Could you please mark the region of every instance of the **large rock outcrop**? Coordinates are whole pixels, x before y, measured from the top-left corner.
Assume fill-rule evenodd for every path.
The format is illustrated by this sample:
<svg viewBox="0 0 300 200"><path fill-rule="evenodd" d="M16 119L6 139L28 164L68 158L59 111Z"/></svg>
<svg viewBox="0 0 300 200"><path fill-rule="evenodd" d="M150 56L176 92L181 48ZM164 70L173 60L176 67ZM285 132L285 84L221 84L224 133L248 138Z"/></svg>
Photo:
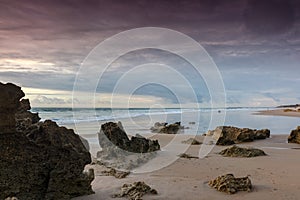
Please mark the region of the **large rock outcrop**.
<svg viewBox="0 0 300 200"><path fill-rule="evenodd" d="M219 145L229 145L236 144L244 142L251 142L255 140L261 139L265 139L270 137L270 130L266 129L257 130L255 129L244 128L240 128L229 126L221 126L212 131L210 131L205 135L212 135L213 138L217 141L216 144Z"/></svg>
<svg viewBox="0 0 300 200"><path fill-rule="evenodd" d="M300 144L300 126L299 126L294 130L292 130L289 137L288 138L288 143L296 143Z"/></svg>
<svg viewBox="0 0 300 200"><path fill-rule="evenodd" d="M0 167L1 171L0 176L0 199L4 199L10 197L16 197L21 200L44 199L48 200L61 199L69 199L74 197L93 193L91 186L91 182L94 177L93 171L83 172L85 165L91 163L91 156L82 143L78 135L75 134L73 130L58 126L55 122L48 120L44 122L39 122L38 114L34 114L29 111L30 105L28 100L19 101L24 95L20 87L10 84L0 84L0 110L1 114L0 133Z"/></svg>
<svg viewBox="0 0 300 200"><path fill-rule="evenodd" d="M99 143L102 149L102 151L97 152L97 157L99 161L107 166L115 168L122 169L130 170L143 164L153 157L156 151L160 150L160 146L157 140L151 140L144 137L140 135L132 136L130 140L127 135L122 126L121 122L116 123L112 122L107 122L109 123L102 124L100 131L98 134Z"/></svg>

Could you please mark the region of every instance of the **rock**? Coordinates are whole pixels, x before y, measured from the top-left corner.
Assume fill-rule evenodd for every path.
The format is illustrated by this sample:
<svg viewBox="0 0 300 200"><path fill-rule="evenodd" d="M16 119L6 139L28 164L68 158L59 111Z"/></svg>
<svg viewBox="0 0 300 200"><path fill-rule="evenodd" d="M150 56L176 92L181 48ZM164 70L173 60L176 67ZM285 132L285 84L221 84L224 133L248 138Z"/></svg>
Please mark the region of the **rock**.
<svg viewBox="0 0 300 200"><path fill-rule="evenodd" d="M20 99L25 96L25 95L21 89L21 88L13 84L9 83L6 84L0 83L0 133L13 133L16 131L16 127L15 114L20 104Z"/></svg>
<svg viewBox="0 0 300 200"><path fill-rule="evenodd" d="M191 159L192 158L199 159L199 157L188 155L190 154L183 153L178 155L180 158L184 158Z"/></svg>
<svg viewBox="0 0 300 200"><path fill-rule="evenodd" d="M263 156L268 155L265 152L259 149L253 148L245 148L239 147L235 145L233 146L228 148L221 151L219 154L224 156L227 157L252 157Z"/></svg>
<svg viewBox="0 0 300 200"><path fill-rule="evenodd" d="M176 134L180 131L178 130L184 129L184 126L181 126L181 122L176 122L173 124L164 123L156 122L152 128L151 126L150 130L153 132L159 133L172 134Z"/></svg>
<svg viewBox="0 0 300 200"><path fill-rule="evenodd" d="M201 142L200 142L197 140L193 138L189 138L188 140L184 141L181 142L184 144L196 145L200 145L203 143Z"/></svg>
<svg viewBox="0 0 300 200"><path fill-rule="evenodd" d="M127 177L130 173L129 171L123 171L117 170L113 168L111 168L108 170L101 171L101 174L105 176L113 176L119 179L122 179Z"/></svg>
<svg viewBox="0 0 300 200"><path fill-rule="evenodd" d="M216 141L217 139L217 145L229 145L236 144L244 142L251 142L255 140L261 139L265 139L270 137L270 131L267 129L258 130L254 129L244 128L240 128L228 126L221 126L216 128L216 129L212 131L207 131L209 132L205 135L212 135L212 136Z"/></svg>
<svg viewBox="0 0 300 200"><path fill-rule="evenodd" d="M88 152L89 150L90 152L90 149L89 142L84 138L80 136L79 137L82 143Z"/></svg>
<svg viewBox="0 0 300 200"><path fill-rule="evenodd" d="M97 152L97 157L99 161L103 163L105 166L120 169L130 170L139 166L145 163L156 155L156 151L160 150L160 146L157 140L151 140L147 139L140 135L138 137L132 136L131 141L128 137L124 130L120 128L120 123L109 122L102 125L99 134L98 132L99 143L102 149L102 151Z"/></svg>
<svg viewBox="0 0 300 200"><path fill-rule="evenodd" d="M19 101L24 95L20 87L10 84L4 84L0 83L1 92L0 97L0 104L1 118L6 122L0 124L0 128L1 132L0 137L0 167L1 171L0 176L0 199L15 197L22 200L41 199L49 200L56 199L66 200L74 197L93 193L91 186L91 182L94 178L93 170L83 174L84 166L92 161L89 153L84 147L79 137L72 130L60 127L54 122L47 120L44 122L38 122L40 117L29 112L30 105L28 100ZM14 118L20 121L26 122L25 126L20 128ZM20 116L26 116L26 120ZM36 118L31 116L37 116Z"/></svg>
<svg viewBox="0 0 300 200"><path fill-rule="evenodd" d="M143 182L142 182L138 181L140 182L135 182L132 184L124 184L121 189L121 193L113 195L113 198L116 198L127 197L127 199L132 200L141 200L144 195L147 194L158 194L158 192L154 189L153 189L148 185Z"/></svg>
<svg viewBox="0 0 300 200"><path fill-rule="evenodd" d="M160 150L160 146L157 140L150 140L145 138L140 135L137 136L139 137L132 136L131 141L128 137L126 133L123 128L120 128L120 122L117 124L113 122L107 122L109 123L102 124L101 127L100 133L98 134L100 146L103 148L110 148L112 144L126 151L127 151L135 153L145 153ZM104 138L105 136L108 140L108 141Z"/></svg>
<svg viewBox="0 0 300 200"><path fill-rule="evenodd" d="M38 113L32 113L29 111L31 108L30 103L28 99L22 99L20 102L18 109L15 115L16 123L16 130L20 132L25 132L25 134L27 133L27 129L29 129L32 125L38 123L40 120L40 116L39 118Z"/></svg>
<svg viewBox="0 0 300 200"><path fill-rule="evenodd" d="M193 125L197 123L194 122L189 122L189 124Z"/></svg>
<svg viewBox="0 0 300 200"><path fill-rule="evenodd" d="M218 190L219 191L224 192L230 194L234 194L239 191L246 191L250 192L252 190L252 186L251 181L248 176L246 177L239 178L235 178L233 174L225 174L227 175L220 176L213 180L209 181L209 186L210 186Z"/></svg>
<svg viewBox="0 0 300 200"><path fill-rule="evenodd" d="M300 126L299 126L294 130L292 130L289 137L288 138L288 143L296 143L300 144Z"/></svg>

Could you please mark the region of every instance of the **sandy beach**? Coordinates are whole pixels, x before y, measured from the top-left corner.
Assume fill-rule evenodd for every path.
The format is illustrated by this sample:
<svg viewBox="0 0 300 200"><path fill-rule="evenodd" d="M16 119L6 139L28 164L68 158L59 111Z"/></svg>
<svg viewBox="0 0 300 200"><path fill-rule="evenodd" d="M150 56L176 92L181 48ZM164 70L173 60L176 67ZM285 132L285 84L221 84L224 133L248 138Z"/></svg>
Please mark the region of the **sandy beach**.
<svg viewBox="0 0 300 200"><path fill-rule="evenodd" d="M300 112L294 109L275 109L273 110L266 110L255 112L255 114L260 115L264 115L279 116L296 117L300 117Z"/></svg>
<svg viewBox="0 0 300 200"><path fill-rule="evenodd" d="M267 156L252 158L234 158L224 157L216 154L227 147L221 146L214 146L211 152L203 159L189 159L179 158L167 167L148 173L132 173L127 177L123 179L119 179L109 176L101 176L100 170L103 168L99 165L87 166L95 168L96 177L92 184L95 194L74 199L80 200L113 199L111 195L119 192L121 186L125 183L132 183L135 181L144 181L149 185L158 191L158 195L146 195L143 199L188 199L192 200L197 199L247 199L251 200L258 199L285 199L294 200L299 199L300 193L298 167L300 163L299 156L299 144L287 144L287 135L275 135L268 139L249 143L240 144L240 146L249 146L258 148L263 150L268 154ZM236 176L249 176L254 187L252 192L240 192L234 195L230 195L216 191L208 186L208 181L226 173L232 173ZM162 146L167 145L173 139L174 135L167 135L161 134L150 137L153 139L158 139ZM201 145L190 146L186 152L194 156L198 156ZM178 142L194 136L186 135L177 135L177 145L182 146L189 146ZM197 136L198 141L203 141L204 136Z"/></svg>

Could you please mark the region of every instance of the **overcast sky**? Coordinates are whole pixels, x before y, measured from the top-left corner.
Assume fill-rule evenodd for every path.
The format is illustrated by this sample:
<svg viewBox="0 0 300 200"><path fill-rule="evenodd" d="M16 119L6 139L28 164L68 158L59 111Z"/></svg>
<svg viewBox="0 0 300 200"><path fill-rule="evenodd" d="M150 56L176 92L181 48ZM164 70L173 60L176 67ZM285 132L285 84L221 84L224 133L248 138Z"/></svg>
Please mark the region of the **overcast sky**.
<svg viewBox="0 0 300 200"><path fill-rule="evenodd" d="M70 106L72 101L72 92L76 74L84 60L93 48L106 39L120 32L135 28L146 27L161 27L181 32L192 38L201 44L213 59L221 73L224 83L227 97L226 101L228 106L270 106L300 102L299 84L300 78L300 0L183 0L132 0L128 1L118 0L16 0L0 0L0 82L13 82L22 86L34 106ZM177 83L171 75L166 71L155 70L148 66L149 71L158 77L169 80L168 84L181 88L180 92L171 91L171 87L154 84L150 84L139 87L132 96L133 102L138 106L164 105L173 106L179 103L188 104L197 103L208 106L211 99L204 81L198 77L194 77L187 62L168 52L150 49L127 53L114 62L103 76L103 80L96 90L99 96L97 100L98 106L109 106L111 93L122 73L134 66L149 63L163 64L174 68L179 67L196 92L196 102L189 101L188 89ZM116 94L120 101L133 94L127 94L121 91ZM149 73L144 71L145 76Z"/></svg>

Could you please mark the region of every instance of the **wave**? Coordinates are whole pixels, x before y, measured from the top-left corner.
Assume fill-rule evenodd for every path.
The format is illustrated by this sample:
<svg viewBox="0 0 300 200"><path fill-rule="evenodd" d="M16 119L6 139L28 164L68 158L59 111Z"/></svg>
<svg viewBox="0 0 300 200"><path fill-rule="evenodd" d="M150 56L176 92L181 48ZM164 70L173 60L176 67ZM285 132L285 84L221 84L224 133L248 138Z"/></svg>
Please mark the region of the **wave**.
<svg viewBox="0 0 300 200"><path fill-rule="evenodd" d="M226 108L199 108L201 109L195 108L196 109L186 108L181 109L179 108L151 109L147 108L128 108L130 109L122 108L72 108L34 108L30 111L34 112L38 112L42 120L49 119L55 121L59 124L68 124L73 123L103 121L114 120L128 118L133 118L145 116L160 115L181 114L184 112L210 112L220 110L227 111L232 110L230 111L247 110L256 110L265 109L267 108L247 107L230 107Z"/></svg>

